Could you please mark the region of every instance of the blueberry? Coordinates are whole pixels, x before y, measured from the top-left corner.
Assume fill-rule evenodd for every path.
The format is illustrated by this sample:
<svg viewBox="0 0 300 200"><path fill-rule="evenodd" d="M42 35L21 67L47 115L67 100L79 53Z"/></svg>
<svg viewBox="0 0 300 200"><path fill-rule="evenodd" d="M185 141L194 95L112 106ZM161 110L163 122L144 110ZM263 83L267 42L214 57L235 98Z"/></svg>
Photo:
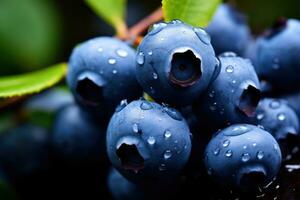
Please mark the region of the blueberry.
<svg viewBox="0 0 300 200"><path fill-rule="evenodd" d="M197 111L197 116L204 122L211 123L214 128L222 128L233 123L246 123L254 113L260 99L260 88L258 78L250 61L236 56L234 53L226 52L219 57L220 63L220 71L216 78L211 83L206 93L196 105Z"/></svg>
<svg viewBox="0 0 300 200"><path fill-rule="evenodd" d="M254 63L260 78L270 82L275 87L279 90L290 90L295 88L299 88L298 81L300 77L300 59L299 55L300 47L300 40L299 36L300 30L300 20L291 19L287 20L281 19L269 30L262 36L258 38Z"/></svg>
<svg viewBox="0 0 300 200"><path fill-rule="evenodd" d="M285 100L291 108L293 108L296 113L298 117L299 120L300 118L300 103L299 105L300 99L300 92L298 91L299 92L295 92L290 94L286 94L280 97Z"/></svg>
<svg viewBox="0 0 300 200"><path fill-rule="evenodd" d="M69 67L67 75L67 82L76 99L79 103L84 108L101 117L110 117L114 110L116 105L123 99L136 99L142 94L136 79L135 62L135 51L125 43L114 38L106 37L100 37L92 39L81 44L74 49L69 61Z"/></svg>
<svg viewBox="0 0 300 200"><path fill-rule="evenodd" d="M263 186L271 181L277 174L280 168L281 162L281 152L278 144L271 134L253 125L241 124L236 124L225 129L216 134L216 136L212 138L206 148L205 155L205 163L208 174L216 181L220 184L226 187L238 187L244 189L249 189L258 186Z"/></svg>
<svg viewBox="0 0 300 200"><path fill-rule="evenodd" d="M191 149L191 141L189 129L187 124L179 112L172 108L160 106L159 104L141 100L131 102L128 106L124 106L115 113L111 119L107 131L107 150L109 158L115 168L120 171L122 175L134 182L159 181L168 181L176 177L187 162Z"/></svg>
<svg viewBox="0 0 300 200"><path fill-rule="evenodd" d="M69 104L60 110L57 114L53 125L53 129L50 140L51 148L55 157L64 162L68 164L78 165L89 164L93 164L105 158L105 129L93 119L83 110L75 104Z"/></svg>
<svg viewBox="0 0 300 200"><path fill-rule="evenodd" d="M284 159L290 153L291 153L293 148L297 147L299 142L299 121L297 116L293 109L284 101L280 99L275 99L268 98L261 100L257 108L256 114L254 119L256 123L264 127L264 129L273 135L280 145Z"/></svg>
<svg viewBox="0 0 300 200"><path fill-rule="evenodd" d="M216 61L214 51L210 43L210 37L202 28L194 28L178 20L175 20L167 24L163 23L155 24L139 45L137 53L137 76L138 80L145 92L146 92L157 101L167 103L174 105L184 105L191 104L207 87L215 69Z"/></svg>
<svg viewBox="0 0 300 200"><path fill-rule="evenodd" d="M32 177L42 172L47 169L49 152L48 151L48 133L44 128L30 124L22 124L0 135L0 166L3 170L8 179L14 182L21 181L26 178Z"/></svg>
<svg viewBox="0 0 300 200"><path fill-rule="evenodd" d="M216 12L212 20L206 29L205 29L211 37L211 41L213 46L215 50L218 55L225 52L230 51L234 52L241 56L244 55L247 46L251 39L251 35L249 27L247 23L244 15L235 9L235 8L228 4L223 3L219 7Z"/></svg>
<svg viewBox="0 0 300 200"><path fill-rule="evenodd" d="M143 193L137 185L129 181L124 177L116 170L112 168L109 173L107 182L108 186L108 191L109 189L110 193L115 200L127 200L136 199L136 200L140 199L144 199L144 195Z"/></svg>

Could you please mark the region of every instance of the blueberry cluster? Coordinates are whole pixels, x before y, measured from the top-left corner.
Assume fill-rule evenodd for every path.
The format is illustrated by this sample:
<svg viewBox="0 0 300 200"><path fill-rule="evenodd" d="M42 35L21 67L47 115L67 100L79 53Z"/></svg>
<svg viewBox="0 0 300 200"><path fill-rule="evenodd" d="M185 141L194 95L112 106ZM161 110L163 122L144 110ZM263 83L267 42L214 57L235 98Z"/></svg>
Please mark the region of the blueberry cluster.
<svg viewBox="0 0 300 200"><path fill-rule="evenodd" d="M222 4L210 24L206 29L191 26L179 20L174 20L168 23L161 22L153 25L136 49L131 44L112 37L100 37L89 40L76 46L71 55L67 75L67 83L76 101L67 103L56 115L51 134L35 135L35 127L25 127L30 133L2 135L0 139L0 153L1 167L7 172L9 177L22 176L36 170L42 164L33 162L24 168L24 161L17 159L19 155L31 161L47 162L45 149L50 149L52 157L60 162L59 167L68 166L78 166L69 176L76 176L78 169L92 170L96 165L96 170L107 165L111 166L107 180L107 187L115 199L146 199L162 197L175 192L174 188L197 183L202 179L211 181L214 186L230 190L255 191L269 185L278 175L282 162L288 161L298 152L300 107L297 81L300 77L300 21L293 19L281 20L273 27L257 38L252 36L244 16L228 4ZM28 142L24 147L11 152L11 146L16 146L16 137Z"/></svg>

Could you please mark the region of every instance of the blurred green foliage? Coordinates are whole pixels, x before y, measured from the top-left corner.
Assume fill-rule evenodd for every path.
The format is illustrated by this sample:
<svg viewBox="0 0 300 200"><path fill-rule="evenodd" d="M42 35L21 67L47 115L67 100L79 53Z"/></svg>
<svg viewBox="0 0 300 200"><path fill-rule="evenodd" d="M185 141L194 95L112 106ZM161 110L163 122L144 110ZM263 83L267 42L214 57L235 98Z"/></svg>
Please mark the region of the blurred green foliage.
<svg viewBox="0 0 300 200"><path fill-rule="evenodd" d="M46 65L53 61L59 50L59 45L61 33L60 20L52 0L0 0L0 74L10 74L22 71L27 71Z"/></svg>
<svg viewBox="0 0 300 200"><path fill-rule="evenodd" d="M248 15L248 19L254 33L261 33L264 29L269 27L273 25L273 24L279 17L294 18L300 19L300 14L299 10L300 6L300 0L284 0L286 1L280 0L236 0L234 1L229 1L237 4L237 7Z"/></svg>

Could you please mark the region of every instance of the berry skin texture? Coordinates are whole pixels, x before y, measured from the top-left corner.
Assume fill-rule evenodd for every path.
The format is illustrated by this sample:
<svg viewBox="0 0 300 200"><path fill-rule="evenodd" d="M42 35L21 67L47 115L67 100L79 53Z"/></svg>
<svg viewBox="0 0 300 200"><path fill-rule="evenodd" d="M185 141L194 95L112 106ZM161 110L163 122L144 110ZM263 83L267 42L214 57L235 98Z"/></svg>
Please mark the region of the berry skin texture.
<svg viewBox="0 0 300 200"><path fill-rule="evenodd" d="M236 56L234 53L228 52L223 54L219 57L220 63L219 67L220 71L216 78L211 83L205 95L197 103L196 108L197 115L202 122L211 123L214 128L223 128L234 123L244 123L249 121L250 117L254 115L257 106L260 99L260 88L258 78L254 69L250 61Z"/></svg>
<svg viewBox="0 0 300 200"><path fill-rule="evenodd" d="M133 199L134 200L143 199L145 198L139 187L133 183L129 181L124 177L115 169L111 168L110 172L109 173L107 181L108 189L114 200L129 200Z"/></svg>
<svg viewBox="0 0 300 200"><path fill-rule="evenodd" d="M135 51L125 43L117 39L108 37L98 37L85 42L76 47L73 51L69 61L69 67L67 75L67 83L79 104L84 108L100 117L105 117L109 118L113 113L115 108L122 99L132 100L140 97L141 91L136 79L135 62Z"/></svg>
<svg viewBox="0 0 300 200"><path fill-rule="evenodd" d="M34 176L43 171L47 169L48 163L48 136L47 132L44 128L30 124L24 124L17 127L6 132L1 134L0 139L0 166L3 171L9 180L16 182L24 180L26 178Z"/></svg>
<svg viewBox="0 0 300 200"><path fill-rule="evenodd" d="M106 143L108 156L113 166L123 175L131 181L138 182L145 182L168 181L175 178L188 161L191 149L191 143L190 132L187 124L178 111L172 108L160 106L159 104L142 100L134 101L127 105L123 103L118 107L116 112L111 119L108 126Z"/></svg>
<svg viewBox="0 0 300 200"><path fill-rule="evenodd" d="M224 3L220 5L215 14L212 20L206 29L207 33L211 36L211 41L217 55L228 51L232 51L241 56L243 56L246 48L251 39L251 34L245 16L239 12L232 6Z"/></svg>
<svg viewBox="0 0 300 200"><path fill-rule="evenodd" d="M62 108L57 114L53 126L53 131L50 140L51 147L53 152L54 156L62 162L76 165L79 164L93 164L98 161L105 158L105 130L98 124L83 110L75 104L70 104Z"/></svg>
<svg viewBox="0 0 300 200"><path fill-rule="evenodd" d="M282 153L284 158L290 153L295 146L298 146L299 140L299 121L297 116L294 110L283 100L267 98L259 102L255 116L255 123L264 127L264 129L273 135L280 145Z"/></svg>
<svg viewBox="0 0 300 200"><path fill-rule="evenodd" d="M277 174L280 168L281 162L281 155L280 148L278 144L271 134L253 125L241 124L235 124L221 131L214 136L206 147L205 154L205 164L208 174L219 184L223 184L224 187L237 187L243 189L249 189L257 186L258 185L264 185L269 183Z"/></svg>
<svg viewBox="0 0 300 200"><path fill-rule="evenodd" d="M300 59L299 55L300 49L300 21L295 19L291 19L287 20L282 20L275 24L273 28L269 30L266 34L258 38L257 41L256 53L254 63L257 71L260 78L270 82L275 88L281 91L283 90L299 88L298 81L300 77Z"/></svg>
<svg viewBox="0 0 300 200"><path fill-rule="evenodd" d="M285 100L292 109L293 107L293 109L296 113L298 117L299 120L300 118L300 103L299 105L300 99L300 92L296 92L289 94L279 97Z"/></svg>
<svg viewBox="0 0 300 200"><path fill-rule="evenodd" d="M204 92L208 85L214 73L216 62L215 54L210 42L210 37L202 28L194 28L178 20L175 20L167 24L163 23L155 24L139 45L137 53L137 78L144 91L150 95L156 101L178 106L186 105L190 104Z"/></svg>

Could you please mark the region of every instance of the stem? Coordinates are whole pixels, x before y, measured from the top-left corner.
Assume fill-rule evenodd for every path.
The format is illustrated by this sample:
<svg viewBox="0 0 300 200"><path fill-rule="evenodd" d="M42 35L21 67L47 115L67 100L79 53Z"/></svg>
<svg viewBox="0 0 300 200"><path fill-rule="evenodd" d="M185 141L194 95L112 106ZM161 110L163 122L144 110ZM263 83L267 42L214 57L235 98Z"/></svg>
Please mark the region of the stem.
<svg viewBox="0 0 300 200"><path fill-rule="evenodd" d="M129 29L129 36L134 39L137 38L148 29L148 27L157 22L162 20L163 18L163 14L162 9L160 6L159 8L155 10L155 11L145 18L143 19L135 25Z"/></svg>

